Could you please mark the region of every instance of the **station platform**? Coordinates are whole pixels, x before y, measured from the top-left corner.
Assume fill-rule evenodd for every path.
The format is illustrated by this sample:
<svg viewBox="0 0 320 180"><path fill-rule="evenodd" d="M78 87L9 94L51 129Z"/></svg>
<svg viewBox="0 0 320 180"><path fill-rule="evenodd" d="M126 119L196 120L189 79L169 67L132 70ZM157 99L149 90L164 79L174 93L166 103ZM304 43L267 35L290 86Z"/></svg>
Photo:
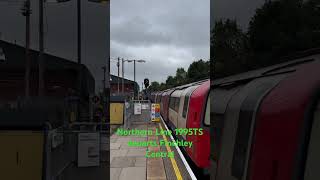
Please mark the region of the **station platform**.
<svg viewBox="0 0 320 180"><path fill-rule="evenodd" d="M179 153L176 147L165 145L159 145L160 141L172 142L172 138L167 135L156 135L155 131L165 130L166 127L162 121L158 122L150 122L150 112L146 111L139 115L134 115L129 119L130 123L130 127L127 128L128 131L133 130L142 130L148 132L152 131L152 133L140 134L121 135L116 131L123 130L123 126L121 126L111 135L110 142L110 159L111 163L110 166L111 180L169 180L196 179L192 172L190 173L191 169L186 165L186 161L181 157L182 153ZM152 145L148 144L145 146L129 146L130 142L136 142L145 143L150 141L158 143ZM155 156L156 152L163 154L174 154L174 157L149 157L151 156Z"/></svg>

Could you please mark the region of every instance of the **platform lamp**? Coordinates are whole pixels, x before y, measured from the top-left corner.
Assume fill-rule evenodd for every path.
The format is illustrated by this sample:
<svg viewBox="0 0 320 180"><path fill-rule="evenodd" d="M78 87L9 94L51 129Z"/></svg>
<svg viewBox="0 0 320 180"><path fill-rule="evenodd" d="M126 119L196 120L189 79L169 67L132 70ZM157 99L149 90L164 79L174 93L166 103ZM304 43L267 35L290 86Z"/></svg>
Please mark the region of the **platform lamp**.
<svg viewBox="0 0 320 180"><path fill-rule="evenodd" d="M136 62L140 63L144 63L147 61L143 60L127 60L127 62L134 62L134 100L136 97L136 90L135 92L136 88Z"/></svg>

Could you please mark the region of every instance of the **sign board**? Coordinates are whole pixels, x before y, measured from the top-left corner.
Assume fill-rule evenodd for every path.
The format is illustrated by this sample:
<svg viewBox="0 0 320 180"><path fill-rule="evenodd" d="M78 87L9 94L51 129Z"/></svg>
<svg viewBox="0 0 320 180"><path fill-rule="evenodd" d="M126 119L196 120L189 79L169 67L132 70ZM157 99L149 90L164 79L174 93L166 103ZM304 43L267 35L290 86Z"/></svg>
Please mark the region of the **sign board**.
<svg viewBox="0 0 320 180"><path fill-rule="evenodd" d="M134 103L134 114L137 115L137 114L141 114L141 110L142 106L141 108L141 103Z"/></svg>
<svg viewBox="0 0 320 180"><path fill-rule="evenodd" d="M149 104L142 104L142 109L144 110L149 109Z"/></svg>
<svg viewBox="0 0 320 180"><path fill-rule="evenodd" d="M54 129L54 131L53 129L51 133L50 131L51 137L51 142L52 148L55 148L62 144L64 140L63 135L63 133L62 132L58 132L58 129Z"/></svg>
<svg viewBox="0 0 320 180"><path fill-rule="evenodd" d="M100 164L100 134L98 133L79 133L78 136L78 167L82 167L99 166Z"/></svg>
<svg viewBox="0 0 320 180"><path fill-rule="evenodd" d="M153 102L151 109L151 121L155 122L159 122L160 120L160 104L154 104Z"/></svg>

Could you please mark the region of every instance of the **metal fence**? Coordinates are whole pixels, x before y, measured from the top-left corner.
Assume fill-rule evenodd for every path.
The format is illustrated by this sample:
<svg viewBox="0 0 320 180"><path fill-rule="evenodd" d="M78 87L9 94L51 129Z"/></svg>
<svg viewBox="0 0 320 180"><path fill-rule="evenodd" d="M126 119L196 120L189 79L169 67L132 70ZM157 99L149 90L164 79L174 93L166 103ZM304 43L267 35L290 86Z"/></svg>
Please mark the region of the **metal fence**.
<svg viewBox="0 0 320 180"><path fill-rule="evenodd" d="M125 108L124 127L126 129L130 129L133 122L139 121L143 121L145 122L151 119L150 118L151 102L148 100L132 100L127 102L126 103Z"/></svg>

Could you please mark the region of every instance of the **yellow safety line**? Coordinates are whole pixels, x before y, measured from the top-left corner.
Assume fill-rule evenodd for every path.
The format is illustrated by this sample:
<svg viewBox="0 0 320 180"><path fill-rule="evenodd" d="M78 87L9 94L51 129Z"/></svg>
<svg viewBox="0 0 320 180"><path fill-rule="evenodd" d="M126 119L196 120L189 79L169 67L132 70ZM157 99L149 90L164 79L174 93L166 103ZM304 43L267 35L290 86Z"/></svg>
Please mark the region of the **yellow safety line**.
<svg viewBox="0 0 320 180"><path fill-rule="evenodd" d="M176 158L170 158L171 162L175 172L175 174L177 178L177 180L183 180L183 179L180 172L176 162L175 159ZM172 152L170 146L169 148L168 143L165 143L166 148L168 152ZM163 133L162 135L165 142L168 142L166 137ZM162 132L163 129L161 125L159 123L159 126Z"/></svg>

